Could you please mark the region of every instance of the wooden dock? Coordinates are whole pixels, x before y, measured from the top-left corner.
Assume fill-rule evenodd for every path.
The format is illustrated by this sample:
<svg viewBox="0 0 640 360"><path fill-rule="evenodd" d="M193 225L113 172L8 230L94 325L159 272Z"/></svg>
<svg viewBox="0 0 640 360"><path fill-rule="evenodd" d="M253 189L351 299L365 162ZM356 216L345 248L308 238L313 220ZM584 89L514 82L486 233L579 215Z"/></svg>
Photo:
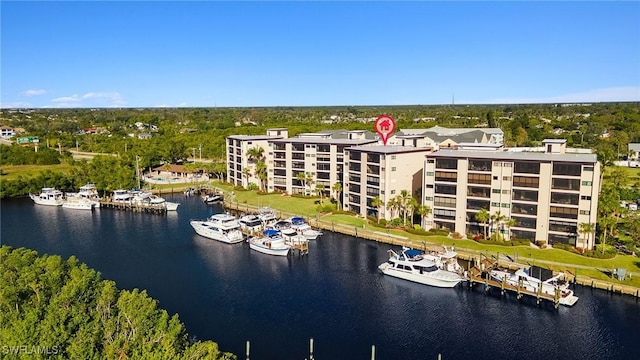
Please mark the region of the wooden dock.
<svg viewBox="0 0 640 360"><path fill-rule="evenodd" d="M167 212L166 207L162 204L135 204L123 202L114 202L109 199L105 199L100 201L100 208L107 208L119 210L125 210L129 211L147 213L160 214L164 214Z"/></svg>

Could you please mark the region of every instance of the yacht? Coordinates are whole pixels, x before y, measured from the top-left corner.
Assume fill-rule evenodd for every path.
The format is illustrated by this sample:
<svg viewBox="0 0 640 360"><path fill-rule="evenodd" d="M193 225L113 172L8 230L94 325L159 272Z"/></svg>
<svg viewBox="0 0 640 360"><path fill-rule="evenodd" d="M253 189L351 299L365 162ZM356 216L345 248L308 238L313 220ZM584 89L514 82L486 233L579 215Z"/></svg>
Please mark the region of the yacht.
<svg viewBox="0 0 640 360"><path fill-rule="evenodd" d="M263 223L264 228L268 227L273 226L278 220L276 216L275 211L273 208L267 207L261 207L258 211L258 216L261 220Z"/></svg>
<svg viewBox="0 0 640 360"><path fill-rule="evenodd" d="M85 185L80 187L78 193L77 193L79 196L88 200L92 203L94 207L100 207L100 201L101 199L99 195L96 187L95 184L88 183Z"/></svg>
<svg viewBox="0 0 640 360"><path fill-rule="evenodd" d="M34 201L35 204L42 205L57 206L61 206L65 202L64 197L62 192L53 188L42 188L41 193L38 195L33 194L29 194L30 198Z"/></svg>
<svg viewBox="0 0 640 360"><path fill-rule="evenodd" d="M295 229L289 228L280 230L281 235L285 242L285 244L289 245L293 247L295 246L299 247L304 245L308 245L309 241L307 238L302 235L297 233Z"/></svg>
<svg viewBox="0 0 640 360"><path fill-rule="evenodd" d="M239 221L241 229L247 233L253 234L257 234L263 229L263 225L262 221L258 215L245 215L240 218Z"/></svg>
<svg viewBox="0 0 640 360"><path fill-rule="evenodd" d="M389 260L379 265L379 269L383 274L431 286L448 288L453 287L465 279L460 274L439 268L435 261L425 258L420 251L403 248L401 252L397 254L394 250L389 250Z"/></svg>
<svg viewBox="0 0 640 360"><path fill-rule="evenodd" d="M541 292L543 294L555 296L559 296L558 301L561 305L572 306L578 301L578 298L569 287L569 283L559 280L565 273L560 273L555 276L544 281L530 275L526 269L519 269L515 272L498 269L491 270L491 279L501 282L505 280L507 284L518 287L530 292L535 293Z"/></svg>
<svg viewBox="0 0 640 360"><path fill-rule="evenodd" d="M91 211L97 206L95 201L89 199L84 197L78 193L66 193L65 200L62 206L64 208L78 210L87 210Z"/></svg>
<svg viewBox="0 0 640 360"><path fill-rule="evenodd" d="M228 214L223 213L219 214L215 214L205 220L191 220L190 223L198 235L212 239L231 244L243 241L243 235L240 230L240 226L236 218Z"/></svg>
<svg viewBox="0 0 640 360"><path fill-rule="evenodd" d="M163 198L149 192L139 191L135 191L131 193L134 195L133 202L139 205L147 205L164 208L168 211L176 211L180 203L170 202Z"/></svg>
<svg viewBox="0 0 640 360"><path fill-rule="evenodd" d="M280 231L273 229L268 229L263 232L262 236L251 237L248 241L251 249L255 250L259 252L271 255L282 256L287 256L290 250L291 246L285 243L285 242Z"/></svg>
<svg viewBox="0 0 640 360"><path fill-rule="evenodd" d="M223 199L221 195L217 194L207 194L203 196L203 202L207 204L213 204L222 202Z"/></svg>
<svg viewBox="0 0 640 360"><path fill-rule="evenodd" d="M114 202L129 203L133 200L134 196L127 190L119 189L113 191L112 201Z"/></svg>
<svg viewBox="0 0 640 360"><path fill-rule="evenodd" d="M291 228L295 230L306 238L310 240L315 240L322 235L322 232L312 229L310 225L305 222L304 218L300 217L292 217L288 220L291 224Z"/></svg>

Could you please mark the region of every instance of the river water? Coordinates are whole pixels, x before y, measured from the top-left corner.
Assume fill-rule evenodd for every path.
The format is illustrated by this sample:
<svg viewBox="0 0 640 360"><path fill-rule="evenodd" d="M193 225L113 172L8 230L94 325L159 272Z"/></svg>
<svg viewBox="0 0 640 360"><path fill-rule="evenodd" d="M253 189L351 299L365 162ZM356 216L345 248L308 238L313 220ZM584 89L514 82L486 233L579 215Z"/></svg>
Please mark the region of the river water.
<svg viewBox="0 0 640 360"><path fill-rule="evenodd" d="M329 232L310 244L309 256L274 257L251 251L246 243L229 245L203 238L195 234L189 224L189 219L206 217L223 209L203 204L197 197L174 195L167 198L182 203L177 212L164 215L146 214L107 209L89 212L34 205L30 199L3 200L0 204L1 244L34 249L43 254L73 255L101 273L103 278L114 280L121 289L146 289L170 314L178 313L191 336L216 341L222 350L232 352L245 359L245 341L251 341L251 359L304 359L309 357L309 339L314 338L314 359L371 359L371 346L375 345L375 359L436 359L439 353L445 359L640 359L640 305L636 299L579 286L574 290L580 299L574 307L554 309L550 302L538 307L534 301L518 301L512 296L501 297L498 292L486 294L482 285L470 289L466 286L449 289L434 288L384 276L376 268L386 260L390 246Z"/></svg>

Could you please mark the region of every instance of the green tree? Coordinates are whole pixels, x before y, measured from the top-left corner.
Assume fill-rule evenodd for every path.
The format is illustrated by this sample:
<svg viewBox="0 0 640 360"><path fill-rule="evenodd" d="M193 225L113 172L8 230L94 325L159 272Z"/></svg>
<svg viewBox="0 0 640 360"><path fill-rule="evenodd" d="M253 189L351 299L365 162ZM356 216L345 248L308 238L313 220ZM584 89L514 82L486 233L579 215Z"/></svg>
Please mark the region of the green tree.
<svg viewBox="0 0 640 360"><path fill-rule="evenodd" d="M376 207L376 218L379 223L381 216L380 212L380 208L384 207L385 205L384 201L378 196L377 196L372 199L371 204L375 209Z"/></svg>
<svg viewBox="0 0 640 360"><path fill-rule="evenodd" d="M342 194L342 184L338 182L337 182L333 185L332 189L336 194L337 209L342 210L341 204L342 204L341 200Z"/></svg>
<svg viewBox="0 0 640 360"><path fill-rule="evenodd" d="M476 220L483 224L484 232L484 238L486 239L488 238L487 229L487 224L491 217L489 213L486 209L481 209L480 211L475 214L475 216Z"/></svg>
<svg viewBox="0 0 640 360"><path fill-rule="evenodd" d="M583 242L585 246L583 246L583 251L585 247L586 247L590 240L592 235L595 230L595 225L592 223L580 223L578 229L579 232L584 235L584 239Z"/></svg>
<svg viewBox="0 0 640 360"><path fill-rule="evenodd" d="M416 210L416 213L420 215L421 219L422 222L424 223L426 217L430 214L431 214L432 210L428 205L419 205Z"/></svg>

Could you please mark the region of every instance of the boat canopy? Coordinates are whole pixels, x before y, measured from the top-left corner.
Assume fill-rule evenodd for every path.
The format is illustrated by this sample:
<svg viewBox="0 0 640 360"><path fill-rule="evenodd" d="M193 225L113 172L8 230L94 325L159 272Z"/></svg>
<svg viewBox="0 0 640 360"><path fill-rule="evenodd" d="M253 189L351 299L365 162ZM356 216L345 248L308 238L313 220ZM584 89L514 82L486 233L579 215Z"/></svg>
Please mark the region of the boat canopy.
<svg viewBox="0 0 640 360"><path fill-rule="evenodd" d="M270 237L277 235L279 232L278 230L272 229L266 229L268 230L264 230L263 233L265 236Z"/></svg>
<svg viewBox="0 0 640 360"><path fill-rule="evenodd" d="M407 257L412 258L422 254L421 250L409 249L404 251Z"/></svg>
<svg viewBox="0 0 640 360"><path fill-rule="evenodd" d="M301 225L305 223L304 218L300 217L292 217L291 219L291 223L295 225Z"/></svg>

